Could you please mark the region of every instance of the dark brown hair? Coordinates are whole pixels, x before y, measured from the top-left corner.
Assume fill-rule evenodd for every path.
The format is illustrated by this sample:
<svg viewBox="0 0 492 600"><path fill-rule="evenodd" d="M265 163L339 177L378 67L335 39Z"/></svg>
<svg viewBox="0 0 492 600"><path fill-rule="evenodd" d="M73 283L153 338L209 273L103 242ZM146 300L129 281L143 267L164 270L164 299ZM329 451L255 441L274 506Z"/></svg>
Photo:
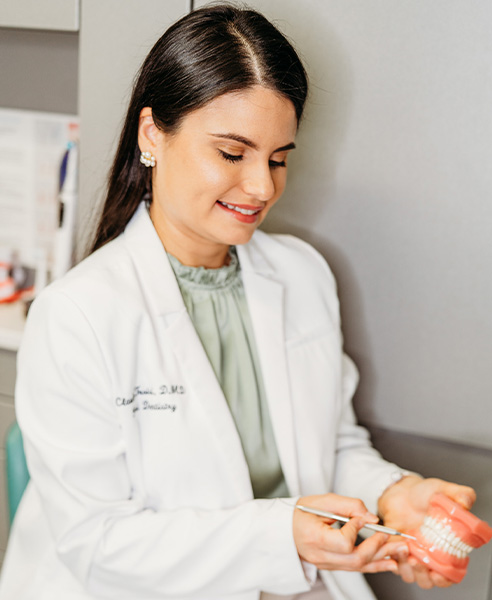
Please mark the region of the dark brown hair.
<svg viewBox="0 0 492 600"><path fill-rule="evenodd" d="M182 120L186 115L225 93L246 89L258 84L276 91L292 102L299 122L301 118L307 94L307 77L302 64L293 47L281 32L262 15L255 11L222 4L206 7L193 11L172 25L155 44L142 65L135 84L114 161L109 176L106 198L91 251L96 250L122 233L143 198L152 200L151 169L141 166L138 139L139 114L144 107L151 107L155 124L162 130L171 134L177 131Z"/></svg>

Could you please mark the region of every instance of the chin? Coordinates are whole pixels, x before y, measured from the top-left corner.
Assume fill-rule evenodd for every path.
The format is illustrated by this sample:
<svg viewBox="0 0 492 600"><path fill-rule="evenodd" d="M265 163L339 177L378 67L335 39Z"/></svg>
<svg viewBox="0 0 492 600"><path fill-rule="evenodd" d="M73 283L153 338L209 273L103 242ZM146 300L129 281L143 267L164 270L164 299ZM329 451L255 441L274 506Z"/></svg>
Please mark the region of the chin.
<svg viewBox="0 0 492 600"><path fill-rule="evenodd" d="M230 246L244 245L250 241L253 235L257 228L255 228L248 231L236 232L235 233L231 232L231 234L223 237L223 243L224 243Z"/></svg>

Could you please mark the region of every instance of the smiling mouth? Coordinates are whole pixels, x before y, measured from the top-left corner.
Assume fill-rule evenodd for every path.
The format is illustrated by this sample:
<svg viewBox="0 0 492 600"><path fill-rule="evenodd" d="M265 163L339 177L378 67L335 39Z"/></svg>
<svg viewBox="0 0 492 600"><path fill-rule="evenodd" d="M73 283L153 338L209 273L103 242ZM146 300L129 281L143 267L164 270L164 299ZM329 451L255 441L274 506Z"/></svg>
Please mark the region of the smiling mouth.
<svg viewBox="0 0 492 600"><path fill-rule="evenodd" d="M234 205L232 205L222 201L217 201L219 204L231 210L233 210L241 214L246 216L250 216L255 215L261 212L262 208L256 208L250 209L244 208Z"/></svg>

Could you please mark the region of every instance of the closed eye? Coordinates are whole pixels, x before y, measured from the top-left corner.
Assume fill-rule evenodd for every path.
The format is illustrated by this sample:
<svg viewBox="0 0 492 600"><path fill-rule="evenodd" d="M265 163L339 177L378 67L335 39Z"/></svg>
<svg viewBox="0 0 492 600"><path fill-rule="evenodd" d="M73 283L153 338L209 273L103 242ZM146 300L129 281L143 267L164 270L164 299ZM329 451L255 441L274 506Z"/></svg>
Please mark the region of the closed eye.
<svg viewBox="0 0 492 600"><path fill-rule="evenodd" d="M226 160L232 163L236 163L242 160L243 159L243 155L236 155L230 154L224 151L219 149L219 152L222 157Z"/></svg>
<svg viewBox="0 0 492 600"><path fill-rule="evenodd" d="M233 163L237 163L244 159L242 154L236 155L225 152L224 150L218 149L220 155L227 161ZM269 160L269 166L272 168L286 167L286 160L280 161Z"/></svg>
<svg viewBox="0 0 492 600"><path fill-rule="evenodd" d="M284 167L286 167L286 161L276 161L270 160L269 162L269 166L273 168Z"/></svg>

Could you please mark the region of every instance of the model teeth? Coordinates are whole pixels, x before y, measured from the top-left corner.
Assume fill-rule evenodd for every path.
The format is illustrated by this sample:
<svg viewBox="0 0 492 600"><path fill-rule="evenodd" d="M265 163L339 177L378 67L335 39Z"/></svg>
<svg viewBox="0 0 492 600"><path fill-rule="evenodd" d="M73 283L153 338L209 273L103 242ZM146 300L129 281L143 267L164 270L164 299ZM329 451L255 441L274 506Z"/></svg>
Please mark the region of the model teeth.
<svg viewBox="0 0 492 600"><path fill-rule="evenodd" d="M233 205L228 204L224 202L219 202L223 205L230 209L240 213L240 214L247 215L253 215L259 212L260 209L253 210L243 209Z"/></svg>
<svg viewBox="0 0 492 600"><path fill-rule="evenodd" d="M424 519L424 523L420 529L422 534L434 547L459 558L466 558L473 549L473 547L466 544L454 533L449 525L445 525L434 518L428 516Z"/></svg>

